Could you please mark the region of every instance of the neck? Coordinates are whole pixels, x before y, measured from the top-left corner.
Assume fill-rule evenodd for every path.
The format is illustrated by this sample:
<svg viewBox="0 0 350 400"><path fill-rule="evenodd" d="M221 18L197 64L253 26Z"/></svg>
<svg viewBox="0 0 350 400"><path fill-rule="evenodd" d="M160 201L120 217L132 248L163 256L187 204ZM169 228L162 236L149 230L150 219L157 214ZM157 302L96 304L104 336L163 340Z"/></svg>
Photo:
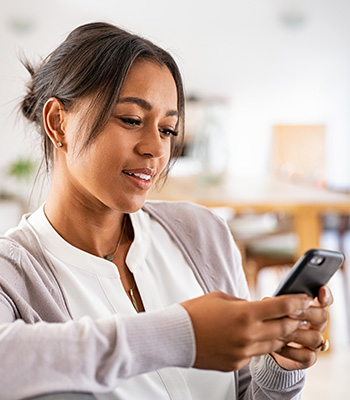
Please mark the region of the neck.
<svg viewBox="0 0 350 400"><path fill-rule="evenodd" d="M124 214L123 219L121 231L115 248L113 252L107 254L103 257L108 261L114 261L115 258L120 246L125 234L126 220L127 222L127 216L128 215ZM127 239L127 236L124 237Z"/></svg>
<svg viewBox="0 0 350 400"><path fill-rule="evenodd" d="M112 210L100 204L91 204L87 201L82 202L78 199L62 199L58 193L54 194L50 193L45 205L45 213L52 226L64 239L72 245L82 250L101 257L111 253L115 250L118 239L121 236L124 213Z"/></svg>

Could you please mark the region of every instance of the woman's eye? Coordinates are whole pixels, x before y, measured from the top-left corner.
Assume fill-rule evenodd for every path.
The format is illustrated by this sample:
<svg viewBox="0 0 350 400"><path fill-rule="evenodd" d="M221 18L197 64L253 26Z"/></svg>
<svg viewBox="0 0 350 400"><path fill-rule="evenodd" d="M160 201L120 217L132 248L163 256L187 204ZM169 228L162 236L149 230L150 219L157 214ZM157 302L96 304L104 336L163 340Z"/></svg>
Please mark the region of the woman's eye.
<svg viewBox="0 0 350 400"><path fill-rule="evenodd" d="M120 117L120 120L124 123L130 126L139 126L141 125L141 121L139 119L128 117Z"/></svg>
<svg viewBox="0 0 350 400"><path fill-rule="evenodd" d="M165 129L160 129L160 131L163 135L168 136L178 136L178 131L172 129L164 128Z"/></svg>

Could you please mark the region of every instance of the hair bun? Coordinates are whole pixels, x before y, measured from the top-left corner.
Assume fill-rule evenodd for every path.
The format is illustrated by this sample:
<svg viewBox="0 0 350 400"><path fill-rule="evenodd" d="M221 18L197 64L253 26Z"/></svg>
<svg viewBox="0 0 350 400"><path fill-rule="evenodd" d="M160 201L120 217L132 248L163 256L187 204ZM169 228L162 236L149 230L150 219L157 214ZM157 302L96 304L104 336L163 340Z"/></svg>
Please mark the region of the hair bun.
<svg viewBox="0 0 350 400"><path fill-rule="evenodd" d="M36 118L35 117L35 106L36 102L35 97L31 94L33 93L29 93L24 99L22 102L21 106L21 110L24 116L29 120L33 122L35 122Z"/></svg>
<svg viewBox="0 0 350 400"><path fill-rule="evenodd" d="M21 61L31 76L31 78L27 86L27 94L24 98L21 104L20 108L23 114L28 120L32 122L36 122L36 111L37 99L35 93L34 87L35 73L35 68L26 60Z"/></svg>

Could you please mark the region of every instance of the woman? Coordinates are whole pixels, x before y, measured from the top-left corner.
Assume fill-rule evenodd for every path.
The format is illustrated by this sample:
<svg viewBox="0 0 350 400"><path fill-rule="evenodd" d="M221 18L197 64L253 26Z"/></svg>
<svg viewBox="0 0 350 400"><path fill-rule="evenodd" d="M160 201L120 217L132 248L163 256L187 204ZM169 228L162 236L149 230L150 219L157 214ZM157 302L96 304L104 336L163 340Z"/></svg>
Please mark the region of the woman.
<svg viewBox="0 0 350 400"><path fill-rule="evenodd" d="M180 74L174 61L169 54L148 41L105 23L95 23L79 27L37 68L27 66L32 76L22 107L23 114L37 126L42 138L47 168L52 168L51 188L46 202L33 214L24 216L19 225L0 240L1 269L0 286L0 355L4 369L0 375L1 398L8 400L61 392L88 392L100 399L290 399L298 398L304 382L304 369L314 364L323 341L322 337L327 317L324 308L332 303L332 295L323 287L316 303L304 295L293 295L247 303L248 292L238 251L224 223L205 208L186 203L146 202L147 193L158 180L165 177L172 161L180 151L183 139L184 97Z"/></svg>

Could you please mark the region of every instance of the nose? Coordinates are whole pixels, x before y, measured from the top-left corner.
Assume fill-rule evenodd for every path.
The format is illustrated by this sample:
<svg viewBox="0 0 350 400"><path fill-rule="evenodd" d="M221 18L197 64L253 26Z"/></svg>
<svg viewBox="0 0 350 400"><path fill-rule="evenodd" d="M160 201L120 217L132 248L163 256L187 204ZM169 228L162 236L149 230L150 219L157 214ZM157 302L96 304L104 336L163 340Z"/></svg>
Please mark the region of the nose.
<svg viewBox="0 0 350 400"><path fill-rule="evenodd" d="M163 138L157 127L154 127L143 130L141 137L136 147L137 151L140 155L146 156L154 158L159 158L163 157L166 153L166 146L168 146L168 141Z"/></svg>

